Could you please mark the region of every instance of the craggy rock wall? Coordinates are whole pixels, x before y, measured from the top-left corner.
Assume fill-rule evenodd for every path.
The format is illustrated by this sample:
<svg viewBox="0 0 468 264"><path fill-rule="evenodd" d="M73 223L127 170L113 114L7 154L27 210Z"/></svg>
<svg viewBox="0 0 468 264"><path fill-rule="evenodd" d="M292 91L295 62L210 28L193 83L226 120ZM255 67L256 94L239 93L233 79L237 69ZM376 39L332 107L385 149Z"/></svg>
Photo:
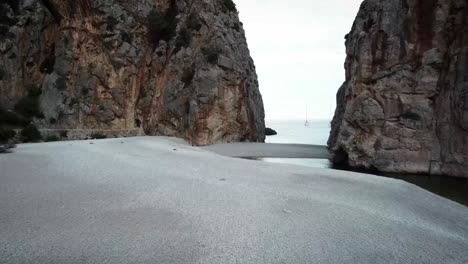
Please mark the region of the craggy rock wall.
<svg viewBox="0 0 468 264"><path fill-rule="evenodd" d="M34 119L39 127L48 129L103 130L129 130L141 127L146 134L175 136L185 138L195 145L204 145L219 142L264 140L264 110L254 65L249 53L242 24L229 0L136 0L132 1L116 0L7 0L0 3L2 14L0 21L0 105L10 109L31 90L40 90L40 107L44 118ZM151 10L173 16L175 25L173 35L169 38L158 41L157 24L151 22Z"/></svg>
<svg viewBox="0 0 468 264"><path fill-rule="evenodd" d="M437 174L468 177L468 0L364 0L351 31L346 37L346 81L339 90L337 97L338 105L332 125L332 131L328 142L330 150L336 154L335 162L344 162L353 167L377 170L387 172Z"/></svg>

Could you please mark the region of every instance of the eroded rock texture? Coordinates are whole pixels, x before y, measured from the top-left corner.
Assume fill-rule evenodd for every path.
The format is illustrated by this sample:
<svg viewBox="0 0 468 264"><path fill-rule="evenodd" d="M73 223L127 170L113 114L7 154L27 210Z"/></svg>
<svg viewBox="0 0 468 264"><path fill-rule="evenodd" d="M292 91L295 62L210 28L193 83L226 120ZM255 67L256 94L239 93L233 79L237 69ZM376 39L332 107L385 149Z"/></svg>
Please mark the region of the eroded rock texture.
<svg viewBox="0 0 468 264"><path fill-rule="evenodd" d="M328 143L331 150L351 166L388 172L439 174L468 177L468 1L461 0L366 0L362 4L351 32L346 37L346 81L339 90L337 97L338 105L332 125L332 131Z"/></svg>
<svg viewBox="0 0 468 264"><path fill-rule="evenodd" d="M44 118L34 120L40 127L54 129L74 129L127 130L142 127L146 134L176 136L185 138L195 145L234 141L264 141L264 110L254 65L249 53L242 25L229 0L135 0L131 1L117 0L9 0L0 2L2 14L0 30L0 105L10 109L31 89L41 89L40 104ZM152 10L160 17L151 16Z"/></svg>

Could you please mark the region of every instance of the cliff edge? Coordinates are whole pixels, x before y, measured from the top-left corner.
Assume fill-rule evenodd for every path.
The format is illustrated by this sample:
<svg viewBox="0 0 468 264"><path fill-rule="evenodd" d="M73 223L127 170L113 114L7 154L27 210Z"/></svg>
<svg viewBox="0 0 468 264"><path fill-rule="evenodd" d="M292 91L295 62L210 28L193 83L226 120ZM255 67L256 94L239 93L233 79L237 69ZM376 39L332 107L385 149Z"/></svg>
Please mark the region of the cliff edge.
<svg viewBox="0 0 468 264"><path fill-rule="evenodd" d="M464 0L366 0L362 4L351 31L346 37L346 81L339 90L337 96L337 107L328 144L330 149L335 155L335 162L342 162L354 168L374 169L385 172L435 174L468 177L468 2Z"/></svg>
<svg viewBox="0 0 468 264"><path fill-rule="evenodd" d="M37 126L48 131L67 131L79 138L92 131L102 133L127 133L137 131L152 135L165 135L185 138L195 145L205 145L217 142L246 141L264 141L264 111L254 64L249 54L244 31L235 6L231 0L137 0L133 1L111 0L27 0L19 1L9 0L0 3L2 14L0 21L0 105L7 109L17 109L32 119Z"/></svg>

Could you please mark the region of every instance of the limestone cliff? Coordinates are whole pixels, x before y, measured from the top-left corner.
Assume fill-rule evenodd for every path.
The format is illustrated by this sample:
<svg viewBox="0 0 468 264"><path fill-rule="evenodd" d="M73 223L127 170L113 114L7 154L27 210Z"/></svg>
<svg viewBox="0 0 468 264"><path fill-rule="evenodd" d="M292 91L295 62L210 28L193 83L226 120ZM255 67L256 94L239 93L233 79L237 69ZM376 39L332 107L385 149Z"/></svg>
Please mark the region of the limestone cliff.
<svg viewBox="0 0 468 264"><path fill-rule="evenodd" d="M332 125L332 131L328 143L330 148L336 155L335 161L345 161L350 166L389 172L439 174L468 177L468 2L463 0L364 0L351 31L346 37L346 81L339 90L337 97L338 105Z"/></svg>
<svg viewBox="0 0 468 264"><path fill-rule="evenodd" d="M146 134L176 136L185 138L195 145L204 145L216 142L243 141L264 141L264 110L254 65L247 46L244 31L233 2L229 0L65 0L7 0L0 3L2 14L0 21L0 104L5 108L12 108L30 93L39 94L40 112L33 120L39 127L57 131L67 130L76 134L89 131L122 131L138 131L140 126Z"/></svg>

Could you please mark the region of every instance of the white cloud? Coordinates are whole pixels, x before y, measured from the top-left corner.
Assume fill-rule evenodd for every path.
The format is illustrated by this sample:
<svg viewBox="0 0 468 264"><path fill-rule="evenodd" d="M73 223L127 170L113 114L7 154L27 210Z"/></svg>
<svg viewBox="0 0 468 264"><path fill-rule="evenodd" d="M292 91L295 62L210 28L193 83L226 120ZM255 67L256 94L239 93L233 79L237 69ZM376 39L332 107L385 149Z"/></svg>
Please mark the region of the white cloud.
<svg viewBox="0 0 468 264"><path fill-rule="evenodd" d="M331 118L335 105L335 96L336 92L344 80L344 72L343 65L345 58L344 36L349 32L362 0L294 0L290 1L280 0L234 0L240 13L240 17L244 25L251 54L255 62L265 106L267 119L292 119L303 118L305 105L309 105L309 113L313 118L322 119Z"/></svg>

